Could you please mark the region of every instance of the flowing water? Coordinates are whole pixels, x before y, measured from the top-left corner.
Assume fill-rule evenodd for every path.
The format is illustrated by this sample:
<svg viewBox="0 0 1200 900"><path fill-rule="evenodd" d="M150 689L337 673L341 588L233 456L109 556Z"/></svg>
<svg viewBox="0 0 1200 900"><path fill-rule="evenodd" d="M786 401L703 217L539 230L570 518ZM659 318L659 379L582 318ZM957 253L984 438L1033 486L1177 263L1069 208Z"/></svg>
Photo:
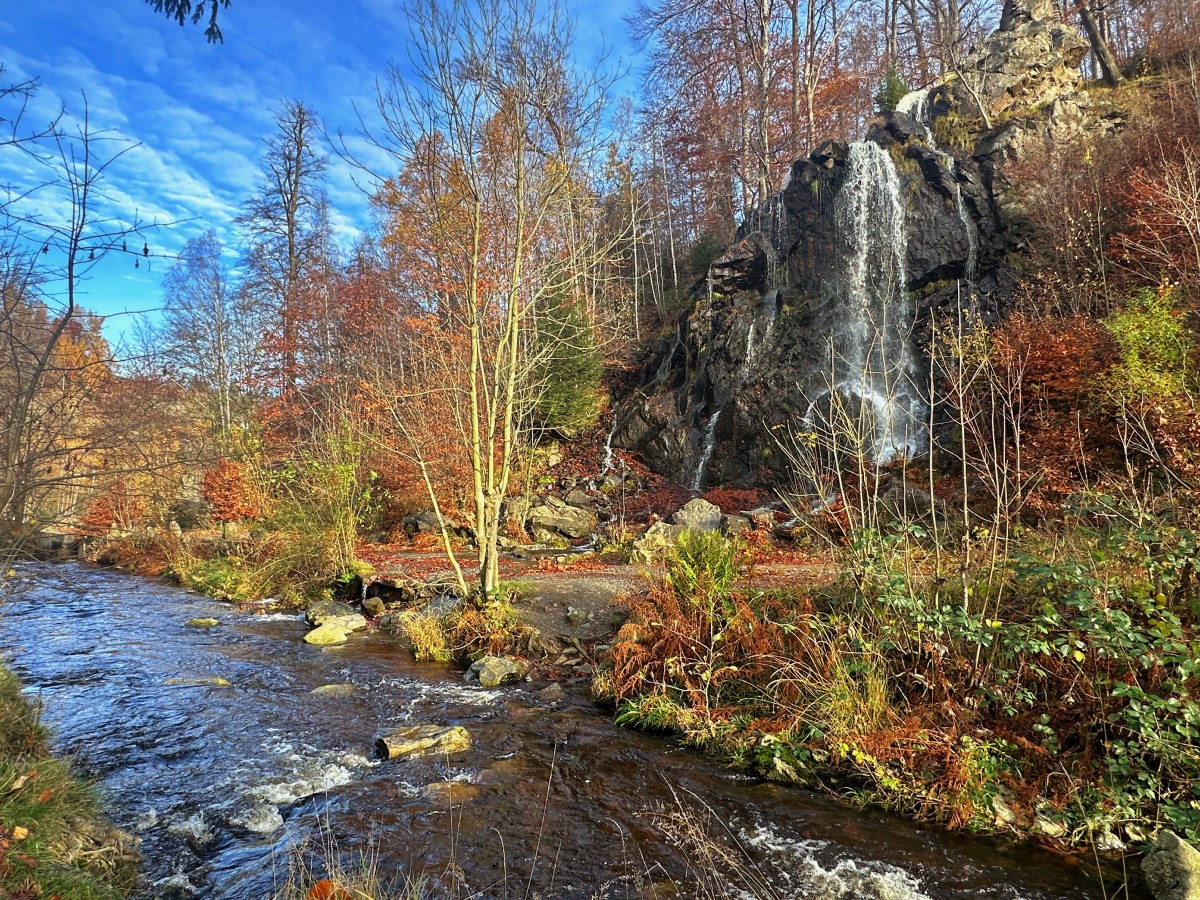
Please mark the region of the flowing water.
<svg viewBox="0 0 1200 900"><path fill-rule="evenodd" d="M912 325L910 305L906 295L906 243L904 206L900 193L900 180L889 152L874 142L862 141L850 145L846 179L836 198L835 219L843 250L842 300L844 315L831 336L829 390L813 401L806 416L811 427L840 427L829 406L851 411L847 417L862 436L873 459L884 463L899 455L910 457L922 451L926 443L925 408L918 389L917 366L911 338Z"/></svg>
<svg viewBox="0 0 1200 900"><path fill-rule="evenodd" d="M1007 849L879 814L855 811L808 792L739 776L657 737L620 729L587 702L583 686L572 687L562 708L540 708L527 689L469 689L455 670L416 665L383 634L367 632L339 648L322 650L302 643L305 626L296 615L254 615L158 582L73 563L22 571L30 587L7 607L0 622L0 648L45 707L44 718L55 730L58 747L98 779L110 816L143 839L145 897L268 898L301 842L331 840L346 854L372 847L383 869L428 874L436 892L452 862L476 898L697 897L696 868L647 813L656 809L711 808L774 890L770 897L911 900L918 898L1100 898L1080 870L1035 850ZM380 762L371 757L375 736L391 727L415 723L462 724L474 737L471 751L454 758ZM183 624L197 615L217 617L223 624L207 632ZM328 683L353 686L347 696L310 693ZM451 809L443 786L459 785L461 805ZM732 876L722 863L708 877ZM755 897L742 888L727 896Z"/></svg>

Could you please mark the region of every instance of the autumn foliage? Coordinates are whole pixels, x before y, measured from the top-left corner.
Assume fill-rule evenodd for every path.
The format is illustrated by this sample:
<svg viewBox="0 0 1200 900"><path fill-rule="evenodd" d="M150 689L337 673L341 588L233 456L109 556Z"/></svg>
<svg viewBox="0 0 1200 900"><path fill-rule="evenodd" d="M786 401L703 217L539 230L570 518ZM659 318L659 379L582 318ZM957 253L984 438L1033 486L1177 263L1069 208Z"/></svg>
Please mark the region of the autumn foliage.
<svg viewBox="0 0 1200 900"><path fill-rule="evenodd" d="M260 510L259 496L244 465L233 460L223 459L216 466L205 473L202 487L204 497L208 504L212 518L224 526L229 523L247 520L257 516Z"/></svg>

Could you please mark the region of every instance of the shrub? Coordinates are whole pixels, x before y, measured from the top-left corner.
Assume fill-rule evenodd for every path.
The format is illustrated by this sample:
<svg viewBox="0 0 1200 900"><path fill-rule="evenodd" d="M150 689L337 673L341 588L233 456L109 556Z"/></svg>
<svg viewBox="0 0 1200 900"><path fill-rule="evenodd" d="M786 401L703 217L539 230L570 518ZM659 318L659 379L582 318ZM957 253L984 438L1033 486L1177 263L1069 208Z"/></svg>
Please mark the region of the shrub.
<svg viewBox="0 0 1200 900"><path fill-rule="evenodd" d="M576 306L559 301L548 303L537 319L533 347L533 364L530 378L533 422L539 430L568 436L582 432L594 425L599 415L600 381L603 369L600 353L588 322Z"/></svg>

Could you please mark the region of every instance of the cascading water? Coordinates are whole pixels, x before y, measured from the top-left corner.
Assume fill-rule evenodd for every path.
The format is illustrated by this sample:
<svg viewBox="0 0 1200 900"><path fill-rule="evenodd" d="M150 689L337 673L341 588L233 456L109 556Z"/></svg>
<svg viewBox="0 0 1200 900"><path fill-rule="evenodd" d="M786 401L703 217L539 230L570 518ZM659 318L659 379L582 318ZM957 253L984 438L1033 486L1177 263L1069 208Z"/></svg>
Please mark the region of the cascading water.
<svg viewBox="0 0 1200 900"><path fill-rule="evenodd" d="M894 111L908 116L924 128L930 146L936 146L932 133L932 125L929 101L930 92L928 88L909 92L899 100Z"/></svg>
<svg viewBox="0 0 1200 900"><path fill-rule="evenodd" d="M805 420L810 427L838 432L851 430L851 436L881 464L899 455L913 456L926 446L925 407L918 388L917 365L911 346L911 315L905 295L906 273L905 219L898 175L889 152L874 142L858 142L850 145L846 180L836 199L835 221L846 256L841 286L845 313L830 338L829 389L811 403Z"/></svg>

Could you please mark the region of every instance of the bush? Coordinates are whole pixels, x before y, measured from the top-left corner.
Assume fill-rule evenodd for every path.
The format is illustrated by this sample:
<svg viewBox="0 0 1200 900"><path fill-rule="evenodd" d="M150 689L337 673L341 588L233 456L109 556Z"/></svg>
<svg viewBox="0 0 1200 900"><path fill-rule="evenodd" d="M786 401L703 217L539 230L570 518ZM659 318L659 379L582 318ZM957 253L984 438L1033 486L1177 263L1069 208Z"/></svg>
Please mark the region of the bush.
<svg viewBox="0 0 1200 900"><path fill-rule="evenodd" d="M874 99L877 112L884 115L889 114L895 111L899 102L911 90L897 67L891 66L885 75L884 81L875 94Z"/></svg>
<svg viewBox="0 0 1200 900"><path fill-rule="evenodd" d="M575 306L556 301L548 304L538 317L533 345L534 361L530 381L534 393L532 415L535 426L542 431L570 436L586 430L596 423L599 413L600 382L603 369L601 358L590 327L583 315Z"/></svg>

